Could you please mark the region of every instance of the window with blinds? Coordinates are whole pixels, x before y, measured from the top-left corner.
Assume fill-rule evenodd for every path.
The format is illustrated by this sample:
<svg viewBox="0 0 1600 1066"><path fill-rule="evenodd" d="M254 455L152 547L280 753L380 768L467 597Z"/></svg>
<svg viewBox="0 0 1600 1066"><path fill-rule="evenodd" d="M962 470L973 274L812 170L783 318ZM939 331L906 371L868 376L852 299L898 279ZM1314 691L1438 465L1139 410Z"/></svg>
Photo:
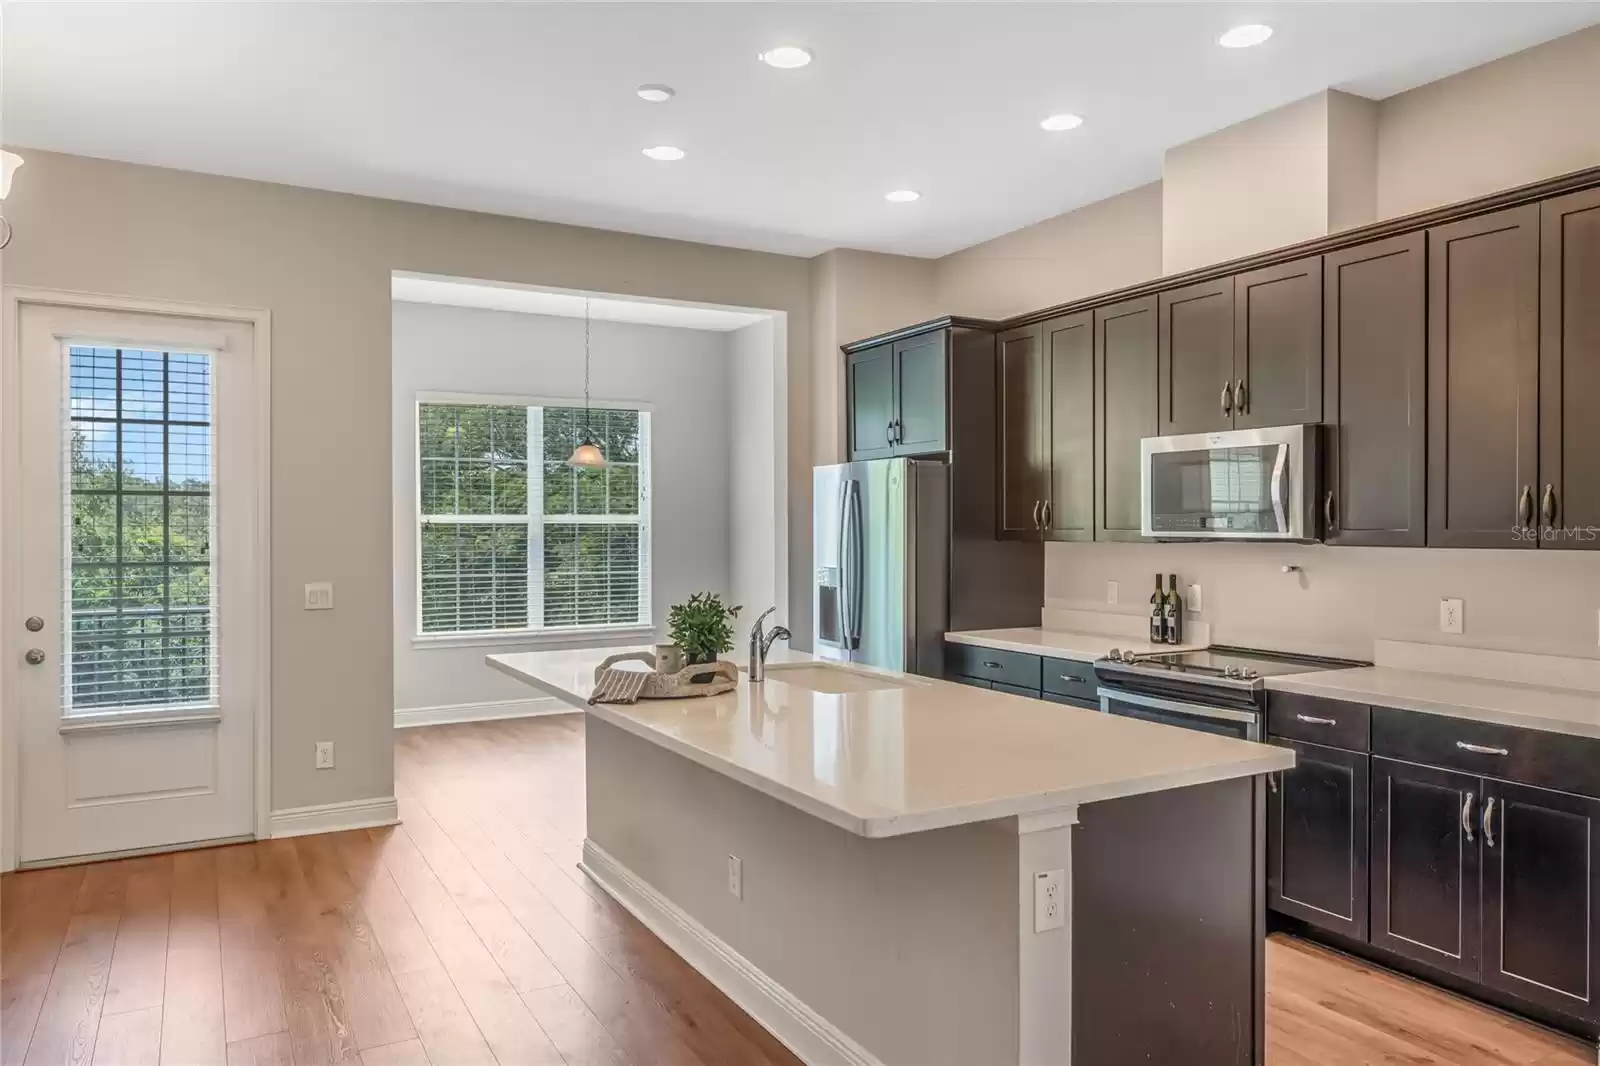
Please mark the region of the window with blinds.
<svg viewBox="0 0 1600 1066"><path fill-rule="evenodd" d="M211 360L204 354L70 345L66 463L71 479L68 493L67 633L63 688L66 714L164 706L203 706L215 703L217 688L215 663L216 597L211 565L213 534L213 445Z"/></svg>
<svg viewBox="0 0 1600 1066"><path fill-rule="evenodd" d="M419 406L419 629L424 634L641 626L650 623L648 510L649 413L630 409L422 402ZM599 443L610 465L602 470L574 469L566 461L586 433Z"/></svg>

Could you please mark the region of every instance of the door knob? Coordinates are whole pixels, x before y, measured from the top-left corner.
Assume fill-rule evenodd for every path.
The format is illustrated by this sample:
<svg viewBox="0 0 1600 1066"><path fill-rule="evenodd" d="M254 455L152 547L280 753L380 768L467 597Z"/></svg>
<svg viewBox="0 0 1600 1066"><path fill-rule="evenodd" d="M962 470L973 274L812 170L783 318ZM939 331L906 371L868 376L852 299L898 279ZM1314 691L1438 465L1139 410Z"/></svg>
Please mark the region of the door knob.
<svg viewBox="0 0 1600 1066"><path fill-rule="evenodd" d="M43 663L45 659L45 654L43 650L38 648L30 648L25 654L25 661L30 665L39 665Z"/></svg>
<svg viewBox="0 0 1600 1066"><path fill-rule="evenodd" d="M42 630L44 626L44 622L42 618L38 616L32 616L27 618L24 624L26 629L31 632L38 632Z"/></svg>

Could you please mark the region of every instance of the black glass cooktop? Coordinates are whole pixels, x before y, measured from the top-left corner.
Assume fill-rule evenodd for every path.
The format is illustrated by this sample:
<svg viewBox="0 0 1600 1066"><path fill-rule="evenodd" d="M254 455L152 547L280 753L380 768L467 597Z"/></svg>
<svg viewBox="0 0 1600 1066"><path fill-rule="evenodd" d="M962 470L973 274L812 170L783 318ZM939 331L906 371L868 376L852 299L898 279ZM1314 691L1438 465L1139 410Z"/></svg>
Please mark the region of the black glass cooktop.
<svg viewBox="0 0 1600 1066"><path fill-rule="evenodd" d="M1204 650L1141 655L1129 662L1127 658L1113 660L1123 666L1143 672L1173 676L1187 675L1196 678L1220 678L1253 681L1277 676L1366 665L1355 661L1245 648L1216 646Z"/></svg>

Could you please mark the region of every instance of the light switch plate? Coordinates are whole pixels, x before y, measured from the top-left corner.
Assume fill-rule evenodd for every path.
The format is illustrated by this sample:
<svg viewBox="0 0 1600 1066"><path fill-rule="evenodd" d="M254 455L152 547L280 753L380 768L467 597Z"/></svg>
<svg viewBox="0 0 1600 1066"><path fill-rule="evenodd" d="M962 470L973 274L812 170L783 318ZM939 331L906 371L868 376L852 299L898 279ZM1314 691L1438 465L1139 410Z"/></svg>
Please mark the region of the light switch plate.
<svg viewBox="0 0 1600 1066"><path fill-rule="evenodd" d="M334 590L332 582L316 582L304 584L304 610L330 610L334 608Z"/></svg>
<svg viewBox="0 0 1600 1066"><path fill-rule="evenodd" d="M1460 635L1464 632L1464 604L1461 599L1453 598L1447 598L1440 601L1439 627L1441 633Z"/></svg>
<svg viewBox="0 0 1600 1066"><path fill-rule="evenodd" d="M1109 605L1118 603L1119 593L1119 585L1117 581L1106 581L1106 601Z"/></svg>
<svg viewBox="0 0 1600 1066"><path fill-rule="evenodd" d="M330 769L335 767L335 759L334 742L329 741L315 743L315 768L320 769Z"/></svg>
<svg viewBox="0 0 1600 1066"><path fill-rule="evenodd" d="M1064 868L1036 872L1034 884L1034 929L1037 934L1064 927L1064 911L1065 907L1064 892Z"/></svg>

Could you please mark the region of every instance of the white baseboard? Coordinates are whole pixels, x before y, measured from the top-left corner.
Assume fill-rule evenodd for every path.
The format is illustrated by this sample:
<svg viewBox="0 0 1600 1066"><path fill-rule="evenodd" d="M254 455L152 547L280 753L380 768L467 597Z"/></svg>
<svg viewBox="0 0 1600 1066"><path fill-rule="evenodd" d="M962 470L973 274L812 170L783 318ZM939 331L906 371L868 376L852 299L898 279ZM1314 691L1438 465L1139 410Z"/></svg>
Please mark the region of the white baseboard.
<svg viewBox="0 0 1600 1066"><path fill-rule="evenodd" d="M881 1061L760 970L755 965L642 880L595 843L584 840L582 870L680 956L810 1066L885 1066Z"/></svg>
<svg viewBox="0 0 1600 1066"><path fill-rule="evenodd" d="M574 713L582 713L577 709L552 697L533 698L396 709L394 713L394 728L402 728Z"/></svg>
<svg viewBox="0 0 1600 1066"><path fill-rule="evenodd" d="M269 835L274 838L289 837L399 824L397 801L391 796L283 809L272 812L269 819Z"/></svg>

